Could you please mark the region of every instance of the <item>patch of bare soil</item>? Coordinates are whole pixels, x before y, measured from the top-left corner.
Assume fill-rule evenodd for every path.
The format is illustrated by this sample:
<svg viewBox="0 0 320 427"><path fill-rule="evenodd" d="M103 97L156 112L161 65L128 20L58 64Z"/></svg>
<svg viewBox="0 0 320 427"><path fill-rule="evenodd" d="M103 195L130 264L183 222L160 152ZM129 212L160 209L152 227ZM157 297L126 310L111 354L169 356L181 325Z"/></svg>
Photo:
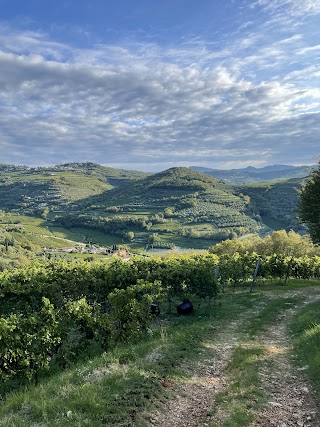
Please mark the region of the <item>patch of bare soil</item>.
<svg viewBox="0 0 320 427"><path fill-rule="evenodd" d="M163 409L153 412L150 421L153 427L206 427L212 423L223 424L224 414L216 407L215 398L216 394L226 389L230 380L225 372L233 351L239 344L242 335L238 332L238 325L250 314L247 310L236 322L231 322L216 332L212 340L205 343L205 347L196 364L185 366L190 375L175 382L171 381L164 382L163 386L171 389L173 397L166 402ZM295 306L287 311L281 318L275 319L275 323L269 328L268 332L257 338L256 343L265 347L268 356L260 371L262 386L268 398L268 403L257 413L252 426L277 427L320 427L320 408L311 387L304 374L303 370L298 370L292 366L290 359L290 346L287 334L287 325L289 320L301 306ZM283 294L283 297L302 296L303 292L295 291L290 291ZM312 294L304 303L312 302L315 298ZM214 417L211 410L215 412Z"/></svg>

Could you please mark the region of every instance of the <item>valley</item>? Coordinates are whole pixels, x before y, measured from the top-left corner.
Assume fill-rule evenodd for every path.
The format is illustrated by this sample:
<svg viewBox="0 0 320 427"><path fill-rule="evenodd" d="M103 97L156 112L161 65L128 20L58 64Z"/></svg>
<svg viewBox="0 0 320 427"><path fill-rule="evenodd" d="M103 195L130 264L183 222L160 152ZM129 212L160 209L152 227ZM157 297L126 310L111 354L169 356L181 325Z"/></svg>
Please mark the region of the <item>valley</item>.
<svg viewBox="0 0 320 427"><path fill-rule="evenodd" d="M92 163L74 163L50 167L38 168L4 165L0 165L0 189L1 205L0 226L2 267L10 265L15 266L29 258L45 256L46 250L51 249L57 257L85 256L82 250L75 250L68 254L58 248L71 247L70 241L98 248L90 254L95 256L99 247L110 248L113 244L135 252L154 250L166 251L177 249L207 249L213 245L226 239L240 238L253 234L264 236L275 230L284 229L305 233L304 227L298 223L296 209L303 178L293 178L272 182L248 184L233 184L191 169L178 167L154 174L109 168Z"/></svg>

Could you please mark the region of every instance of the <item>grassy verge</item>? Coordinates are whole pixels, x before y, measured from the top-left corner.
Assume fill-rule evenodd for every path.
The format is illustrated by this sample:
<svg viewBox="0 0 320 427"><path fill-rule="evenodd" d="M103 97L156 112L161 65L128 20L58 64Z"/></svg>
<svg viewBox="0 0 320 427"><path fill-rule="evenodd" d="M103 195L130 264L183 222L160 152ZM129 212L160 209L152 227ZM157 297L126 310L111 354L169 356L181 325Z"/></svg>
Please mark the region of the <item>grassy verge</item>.
<svg viewBox="0 0 320 427"><path fill-rule="evenodd" d="M261 406L265 400L265 396L263 392L260 388L260 382L258 372L259 367L264 356L264 349L256 345L246 347L242 346L235 349L227 369L228 376L232 379L228 387L222 392L217 395L217 403L224 414L227 414L222 423L216 424L209 424L213 427L221 426L226 427L240 427L248 426L254 419L254 415L253 410Z"/></svg>
<svg viewBox="0 0 320 427"><path fill-rule="evenodd" d="M300 310L294 318L290 326L290 328L293 334L294 344L294 352L297 364L304 368L307 374L311 380L320 398L320 302L319 300L307 305Z"/></svg>
<svg viewBox="0 0 320 427"><path fill-rule="evenodd" d="M289 278L286 283L284 279L280 280L272 280L274 281L268 280L264 281L261 279L258 280L258 283L255 289L257 291L261 290L266 291L280 292L285 292L289 290L301 289L310 287L319 286L319 279L301 279Z"/></svg>
<svg viewBox="0 0 320 427"><path fill-rule="evenodd" d="M246 333L252 338L258 334L262 332L269 326L274 323L275 319L285 311L293 305L298 302L298 298L283 298L279 299L274 299L264 302L264 307L256 313L249 318L247 320L243 325L242 332Z"/></svg>

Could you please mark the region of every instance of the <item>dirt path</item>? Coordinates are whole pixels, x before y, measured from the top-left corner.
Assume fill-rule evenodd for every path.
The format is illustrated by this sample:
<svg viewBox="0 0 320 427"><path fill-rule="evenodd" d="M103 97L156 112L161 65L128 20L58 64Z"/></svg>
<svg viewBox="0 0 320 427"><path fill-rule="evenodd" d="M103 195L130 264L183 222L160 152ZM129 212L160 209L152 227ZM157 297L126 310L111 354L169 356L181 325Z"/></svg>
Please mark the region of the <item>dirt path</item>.
<svg viewBox="0 0 320 427"><path fill-rule="evenodd" d="M300 305L286 311L281 317L276 319L274 327L270 328L261 338L267 352L268 357L267 361L262 368L260 374L263 386L267 393L268 397L268 405L258 414L256 423L253 425L266 427L273 426L286 427L290 426L307 427L320 427L320 408L312 390L312 388L304 373L304 368L295 368L290 361L290 356L292 348L287 336L287 326L293 316L301 306ZM306 299L305 303L313 302L316 299L312 296Z"/></svg>
<svg viewBox="0 0 320 427"><path fill-rule="evenodd" d="M204 349L200 355L200 361L196 364L185 367L186 372L191 374L174 385L174 390L175 397L167 402L164 411L155 413L153 417L152 425L158 427L179 427L186 426L190 427L199 426L209 426L209 422L211 417L211 410L214 405L216 393L222 390L227 385L227 378L224 373L225 368L230 359L233 349L239 344L238 339L239 338L236 332L237 326L237 322L232 322L222 330L216 331L215 340L204 342Z"/></svg>
<svg viewBox="0 0 320 427"><path fill-rule="evenodd" d="M172 388L172 399L167 401L163 410L153 413L151 425L155 427L204 427L214 425L222 425L226 417L225 411L221 408L216 400L217 393L225 391L232 379L228 377L226 369L234 350L243 344L244 337L238 326L253 313L263 309L262 305L246 311L235 321L230 323L214 333L213 338L205 343L202 351L199 355L199 362L184 366L189 375L175 383L169 382L165 386ZM314 396L310 385L305 377L304 372L293 367L290 361L290 353L291 349L287 335L287 324L303 303L302 303L286 310L285 314L275 320L272 326L268 328L268 332L262 334L250 343L264 347L267 356L259 371L262 388L267 397L267 404L255 413L255 421L249 426L280 427L296 426L301 427L320 427L320 408ZM295 291L287 291L282 297L303 296L303 292ZM305 300L305 304L315 299L314 294Z"/></svg>

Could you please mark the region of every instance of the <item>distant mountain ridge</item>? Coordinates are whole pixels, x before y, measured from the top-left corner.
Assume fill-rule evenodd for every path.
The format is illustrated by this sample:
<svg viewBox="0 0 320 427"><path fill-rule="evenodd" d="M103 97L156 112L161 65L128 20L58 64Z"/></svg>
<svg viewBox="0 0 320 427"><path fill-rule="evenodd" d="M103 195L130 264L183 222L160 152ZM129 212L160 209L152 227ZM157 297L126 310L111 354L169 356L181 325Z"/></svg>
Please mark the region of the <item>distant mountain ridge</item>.
<svg viewBox="0 0 320 427"><path fill-rule="evenodd" d="M195 166L190 166L190 169L204 173L217 179L221 179L234 184L250 184L288 179L297 178L302 178L308 176L313 168L313 166L304 166L282 165L272 165L259 168L250 166L245 168L224 170Z"/></svg>

